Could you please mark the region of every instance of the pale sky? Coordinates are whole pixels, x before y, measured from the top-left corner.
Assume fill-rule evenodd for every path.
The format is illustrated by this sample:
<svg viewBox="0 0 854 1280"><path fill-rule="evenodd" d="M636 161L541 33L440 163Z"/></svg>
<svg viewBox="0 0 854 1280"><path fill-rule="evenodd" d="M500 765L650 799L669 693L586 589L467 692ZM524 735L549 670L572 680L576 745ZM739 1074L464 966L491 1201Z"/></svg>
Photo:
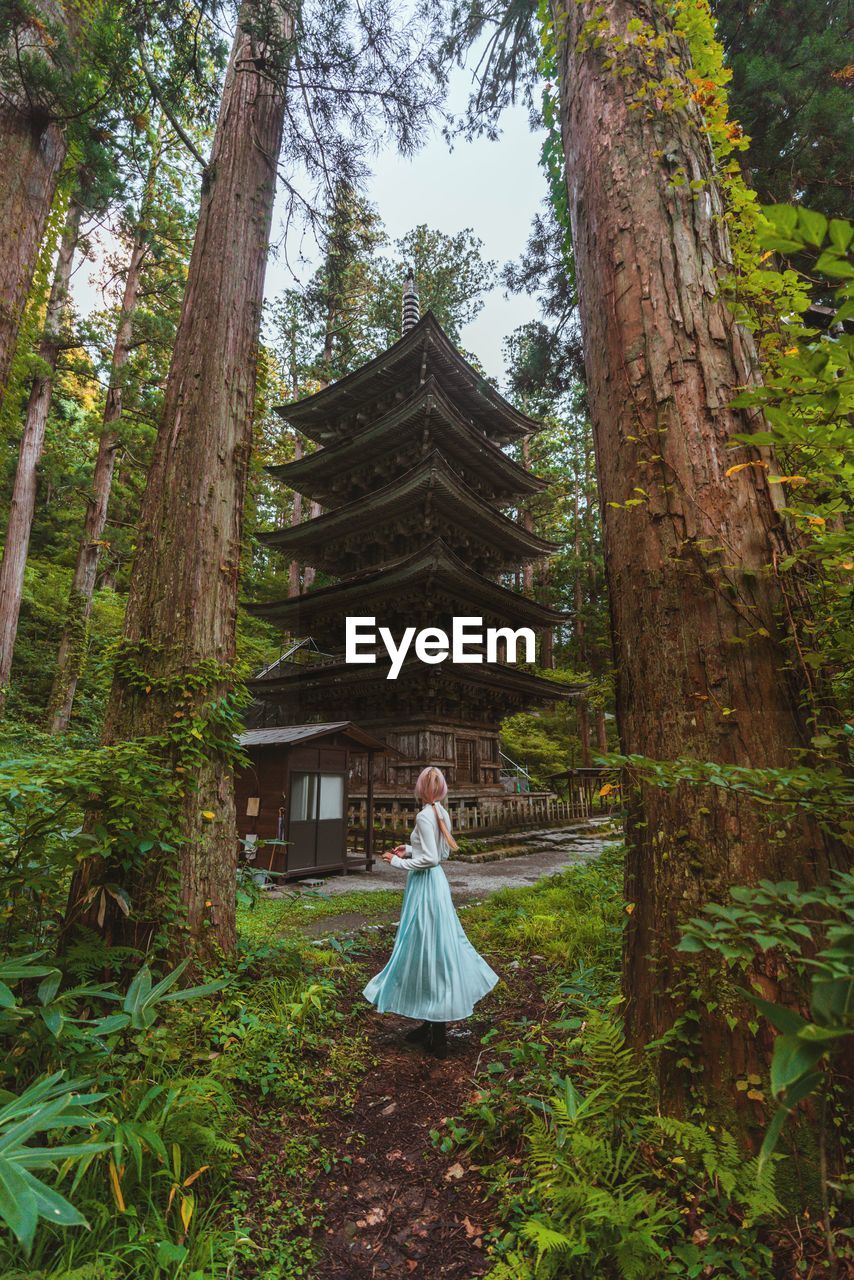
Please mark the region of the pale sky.
<svg viewBox="0 0 854 1280"><path fill-rule="evenodd" d="M393 242L421 222L450 235L470 227L483 242L483 256L500 264L519 257L526 243L531 221L546 192L546 181L538 162L543 135L529 132L527 113L521 106L504 112L502 136L496 141L459 139L451 151L439 132L409 161L390 150L376 157L373 176L367 187L366 196L376 208ZM503 378L502 344L514 328L539 314L535 299L522 295L505 298L502 286L491 291L479 316L461 332L462 345L476 354L488 374ZM293 283L293 269L306 279L311 268L298 269L299 245L295 234L293 246L288 245L289 267L280 254L269 259L265 291L268 299ZM450 104L462 107L467 91L460 72ZM313 245L304 239L301 252L313 256ZM273 227L281 227L279 209Z"/></svg>

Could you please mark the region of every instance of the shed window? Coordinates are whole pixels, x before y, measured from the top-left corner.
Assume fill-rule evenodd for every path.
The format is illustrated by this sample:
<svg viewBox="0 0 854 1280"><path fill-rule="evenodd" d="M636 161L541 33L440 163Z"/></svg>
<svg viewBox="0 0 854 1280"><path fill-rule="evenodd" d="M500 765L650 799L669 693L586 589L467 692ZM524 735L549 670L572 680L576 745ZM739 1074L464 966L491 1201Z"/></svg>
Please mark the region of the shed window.
<svg viewBox="0 0 854 1280"><path fill-rule="evenodd" d="M306 821L340 819L344 817L344 776L339 774L294 773L292 777L291 821Z"/></svg>
<svg viewBox="0 0 854 1280"><path fill-rule="evenodd" d="M313 773L297 773L292 778L291 819L295 821L310 821L315 819L317 807L317 797L318 775Z"/></svg>
<svg viewBox="0 0 854 1280"><path fill-rule="evenodd" d="M343 817L344 807L344 777L339 774L325 774L320 776L319 819L339 819Z"/></svg>

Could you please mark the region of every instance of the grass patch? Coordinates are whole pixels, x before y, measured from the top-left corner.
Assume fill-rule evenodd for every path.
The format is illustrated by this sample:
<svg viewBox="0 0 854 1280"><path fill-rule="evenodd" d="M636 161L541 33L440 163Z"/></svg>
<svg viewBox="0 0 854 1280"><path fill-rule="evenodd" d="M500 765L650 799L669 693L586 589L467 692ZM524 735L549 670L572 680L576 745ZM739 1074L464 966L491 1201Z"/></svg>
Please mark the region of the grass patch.
<svg viewBox="0 0 854 1280"><path fill-rule="evenodd" d="M349 914L362 915L367 923L399 910L402 900L402 891L388 890L356 890L334 895L305 891L283 898L261 898L253 905L241 907L238 913L238 932L252 944L270 941L278 937L300 935L309 921Z"/></svg>
<svg viewBox="0 0 854 1280"><path fill-rule="evenodd" d="M504 889L465 912L465 928L474 946L497 955L519 958L539 954L553 966L568 967L583 964L616 973L615 957L618 965L621 932L626 917L622 893L622 846L610 846L594 861L542 879L532 886Z"/></svg>

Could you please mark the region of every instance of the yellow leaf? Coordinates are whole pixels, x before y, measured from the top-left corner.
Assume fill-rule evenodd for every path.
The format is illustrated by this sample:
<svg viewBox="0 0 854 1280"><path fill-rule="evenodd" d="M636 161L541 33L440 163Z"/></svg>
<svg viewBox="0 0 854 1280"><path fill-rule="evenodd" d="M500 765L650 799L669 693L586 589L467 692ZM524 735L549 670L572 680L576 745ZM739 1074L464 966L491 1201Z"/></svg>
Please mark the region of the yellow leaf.
<svg viewBox="0 0 854 1280"><path fill-rule="evenodd" d="M182 1197L180 1211L181 1220L185 1231L187 1231L194 1211L194 1198L192 1194Z"/></svg>
<svg viewBox="0 0 854 1280"><path fill-rule="evenodd" d="M207 821L213 821L216 815L213 811L207 810L202 812L201 816Z"/></svg>
<svg viewBox="0 0 854 1280"><path fill-rule="evenodd" d="M786 483L794 486L798 486L807 483L807 478L800 475L790 475L786 476L768 476L769 484Z"/></svg>
<svg viewBox="0 0 854 1280"><path fill-rule="evenodd" d="M111 1184L114 1200L120 1213L124 1213L126 1208L121 1189L119 1172L116 1166L114 1158L110 1157L109 1170Z"/></svg>
<svg viewBox="0 0 854 1280"><path fill-rule="evenodd" d="M184 1181L183 1186L186 1188L192 1185L195 1180L210 1167L207 1165L203 1165L187 1177ZM209 901L206 905L210 905Z"/></svg>
<svg viewBox="0 0 854 1280"><path fill-rule="evenodd" d="M598 794L600 797L609 795L614 789L613 784L607 783L599 790Z"/></svg>
<svg viewBox="0 0 854 1280"><path fill-rule="evenodd" d="M678 1165L685 1165L686 1161L685 1157L680 1156L676 1156L671 1159L671 1163Z"/></svg>
<svg viewBox="0 0 854 1280"><path fill-rule="evenodd" d="M788 356L798 355L799 349L797 346L793 346L785 350L784 355Z"/></svg>
<svg viewBox="0 0 854 1280"><path fill-rule="evenodd" d="M814 525L823 526L826 524L826 520L822 517L818 516L810 516L809 519L809 524Z"/></svg>
<svg viewBox="0 0 854 1280"><path fill-rule="evenodd" d="M625 906L625 912L630 915L632 914L635 908L636 904L634 903L626 903Z"/></svg>
<svg viewBox="0 0 854 1280"><path fill-rule="evenodd" d="M730 477L750 467L763 467L767 468L768 464L760 460L752 460L754 461L736 464L727 469L725 473L725 477Z"/></svg>

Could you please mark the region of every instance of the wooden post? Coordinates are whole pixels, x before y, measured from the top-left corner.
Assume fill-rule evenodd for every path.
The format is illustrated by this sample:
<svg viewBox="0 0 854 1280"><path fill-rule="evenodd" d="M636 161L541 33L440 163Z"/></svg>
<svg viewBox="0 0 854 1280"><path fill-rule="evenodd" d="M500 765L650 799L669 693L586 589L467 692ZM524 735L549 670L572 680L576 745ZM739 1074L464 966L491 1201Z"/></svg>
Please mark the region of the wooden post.
<svg viewBox="0 0 854 1280"><path fill-rule="evenodd" d="M374 752L369 749L367 759L367 779L365 825L365 844L366 866L368 871L372 869L374 858L373 822L374 818L373 809L373 760Z"/></svg>

